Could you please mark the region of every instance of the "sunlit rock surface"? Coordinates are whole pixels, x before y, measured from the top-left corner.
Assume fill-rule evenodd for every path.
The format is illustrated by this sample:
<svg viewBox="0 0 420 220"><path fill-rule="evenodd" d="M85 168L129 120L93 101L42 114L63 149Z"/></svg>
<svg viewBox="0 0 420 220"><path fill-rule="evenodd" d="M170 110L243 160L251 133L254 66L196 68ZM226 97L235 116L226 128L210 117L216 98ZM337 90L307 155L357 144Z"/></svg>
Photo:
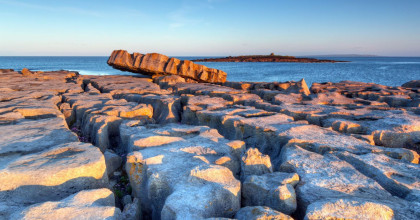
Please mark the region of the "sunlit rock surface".
<svg viewBox="0 0 420 220"><path fill-rule="evenodd" d="M210 82L214 83L221 82L225 82L227 74L220 70L206 67L206 66L194 63L188 60L180 60L176 58L170 58L164 55L156 53L143 54L137 53L131 54L124 50L114 50L108 60L108 64L116 69L149 75L163 74L164 75L175 75L202 82Z"/></svg>
<svg viewBox="0 0 420 220"><path fill-rule="evenodd" d="M150 212L153 217L158 219L161 214L163 219L180 218L205 218L217 216L226 217L232 217L240 207L240 183L233 175L239 173L240 165L235 155L242 153L238 152L244 148L236 148L227 140L222 137L216 130L205 127L192 126L176 124L169 124L164 126L144 126L130 127L135 130L129 138L128 151L133 151L127 157L126 171L129 175L134 195L140 199L145 212Z"/></svg>
<svg viewBox="0 0 420 220"><path fill-rule="evenodd" d="M294 187L298 184L299 180L299 176L295 173L287 173L276 172L258 176L256 175L248 176L243 183L242 188L242 204L245 206L266 206L286 214L292 214L296 209L297 205L295 192Z"/></svg>
<svg viewBox="0 0 420 220"><path fill-rule="evenodd" d="M78 219L94 220L107 219L111 220L121 219L121 211L115 207L115 199L113 193L109 189L104 188L100 189L90 190L85 190L56 202L46 202L30 206L22 211L14 213L10 218L13 219Z"/></svg>
<svg viewBox="0 0 420 220"><path fill-rule="evenodd" d="M261 220L265 219L276 220L292 220L293 218L288 215L285 214L272 209L268 207L260 206L249 206L242 208L236 213L235 218L235 219L242 220Z"/></svg>
<svg viewBox="0 0 420 220"><path fill-rule="evenodd" d="M420 169L419 165L420 139L420 91L416 80L399 87L389 87L376 84L344 81L339 83L314 83L310 90L304 81L279 83L229 82L214 84L197 82L175 75L156 75L151 78L136 76L81 76L77 72L63 71L42 72L30 70L17 71L6 69L0 71L0 219L198 219L202 218L275 219L418 219L420 215ZM143 67L174 73L181 69L187 76L189 65L168 58L168 65L159 65L166 57L153 55L147 57ZM134 54L133 62L141 67L142 54ZM123 195L121 186L127 187ZM152 60L160 60L155 66Z"/></svg>
<svg viewBox="0 0 420 220"><path fill-rule="evenodd" d="M382 219L386 220L395 219L394 213L392 209L387 206L377 202L372 202L361 199L354 198L350 200L349 199L323 200L314 203L309 206L307 213L304 219L306 220L325 219L370 219L368 220Z"/></svg>

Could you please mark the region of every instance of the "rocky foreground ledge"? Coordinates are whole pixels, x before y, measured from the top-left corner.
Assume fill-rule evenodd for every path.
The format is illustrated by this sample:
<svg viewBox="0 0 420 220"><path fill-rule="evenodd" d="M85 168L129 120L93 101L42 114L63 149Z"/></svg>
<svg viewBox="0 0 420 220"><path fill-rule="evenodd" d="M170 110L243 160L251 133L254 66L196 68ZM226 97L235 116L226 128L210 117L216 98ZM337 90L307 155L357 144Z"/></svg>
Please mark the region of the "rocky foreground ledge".
<svg viewBox="0 0 420 220"><path fill-rule="evenodd" d="M0 70L0 219L203 219L207 218L270 219L420 219L420 169L419 165L420 127L420 81L413 81L402 87L390 87L369 83L347 82L314 84L309 90L305 82L265 83L227 82L220 85L204 83L188 83L179 76L162 76L152 79L129 76L82 76L75 72L63 71L43 72Z"/></svg>

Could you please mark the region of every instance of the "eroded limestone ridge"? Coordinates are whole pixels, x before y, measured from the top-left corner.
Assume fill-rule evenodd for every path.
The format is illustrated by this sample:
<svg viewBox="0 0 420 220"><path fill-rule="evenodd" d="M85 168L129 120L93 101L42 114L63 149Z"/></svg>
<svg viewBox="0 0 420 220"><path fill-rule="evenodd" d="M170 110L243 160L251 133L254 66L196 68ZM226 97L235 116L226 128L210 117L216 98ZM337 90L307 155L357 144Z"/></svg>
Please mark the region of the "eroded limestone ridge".
<svg viewBox="0 0 420 220"><path fill-rule="evenodd" d="M398 87L392 87L360 82L316 83L309 89L304 81L279 83L227 82L218 85L207 83L188 83L184 78L174 75L146 78L131 76L89 76L67 71L33 72L27 69L19 72L9 69L0 71L0 219L194 219L217 218L253 219L271 218L276 219L418 219L420 215L420 168L419 164L420 128L420 88L417 80Z"/></svg>
<svg viewBox="0 0 420 220"><path fill-rule="evenodd" d="M114 68L125 71L150 75L177 75L189 79L201 82L220 83L224 83L226 80L227 74L220 70L207 67L203 65L197 64L188 60L184 60L182 61L176 58L170 58L164 55L156 53L150 53L146 54L136 53L131 54L124 50L114 50L111 55L107 63Z"/></svg>

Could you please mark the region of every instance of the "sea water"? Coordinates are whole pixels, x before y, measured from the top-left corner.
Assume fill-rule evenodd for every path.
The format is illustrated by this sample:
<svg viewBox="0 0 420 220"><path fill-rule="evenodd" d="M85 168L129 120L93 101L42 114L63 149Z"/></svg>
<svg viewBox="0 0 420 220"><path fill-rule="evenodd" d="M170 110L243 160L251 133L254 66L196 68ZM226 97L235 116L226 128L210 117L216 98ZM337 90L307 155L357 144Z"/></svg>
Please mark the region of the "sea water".
<svg viewBox="0 0 420 220"><path fill-rule="evenodd" d="M228 73L227 81L263 81L270 82L277 81L281 82L294 80L295 81L304 78L309 86L314 82L337 82L346 80L366 82L371 82L391 86L399 86L411 80L420 80L420 57L322 57L321 59L329 59L347 61L351 62L335 63L258 63L218 62L197 62L209 67L223 70ZM90 75L137 75L132 73L116 70L106 64L108 57L35 57L24 56L20 57L0 57L0 69L9 68L17 70L24 68L46 71L51 70L68 70L77 71L81 74ZM181 59L195 59L208 58L210 57L177 57Z"/></svg>

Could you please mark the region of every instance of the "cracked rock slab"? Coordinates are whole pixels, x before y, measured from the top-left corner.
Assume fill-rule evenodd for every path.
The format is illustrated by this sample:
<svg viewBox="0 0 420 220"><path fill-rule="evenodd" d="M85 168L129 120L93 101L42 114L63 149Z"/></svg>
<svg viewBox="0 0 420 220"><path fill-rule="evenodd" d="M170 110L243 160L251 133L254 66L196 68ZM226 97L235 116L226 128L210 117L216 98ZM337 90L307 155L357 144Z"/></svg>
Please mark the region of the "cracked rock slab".
<svg viewBox="0 0 420 220"><path fill-rule="evenodd" d="M54 202L46 202L30 206L21 211L15 213L11 215L10 219L60 219L77 220L81 219L92 220L102 220L100 219L116 220L120 219L121 213L120 209L115 207L115 199L113 193L108 189L103 188L101 189L87 190L81 191L62 200Z"/></svg>

